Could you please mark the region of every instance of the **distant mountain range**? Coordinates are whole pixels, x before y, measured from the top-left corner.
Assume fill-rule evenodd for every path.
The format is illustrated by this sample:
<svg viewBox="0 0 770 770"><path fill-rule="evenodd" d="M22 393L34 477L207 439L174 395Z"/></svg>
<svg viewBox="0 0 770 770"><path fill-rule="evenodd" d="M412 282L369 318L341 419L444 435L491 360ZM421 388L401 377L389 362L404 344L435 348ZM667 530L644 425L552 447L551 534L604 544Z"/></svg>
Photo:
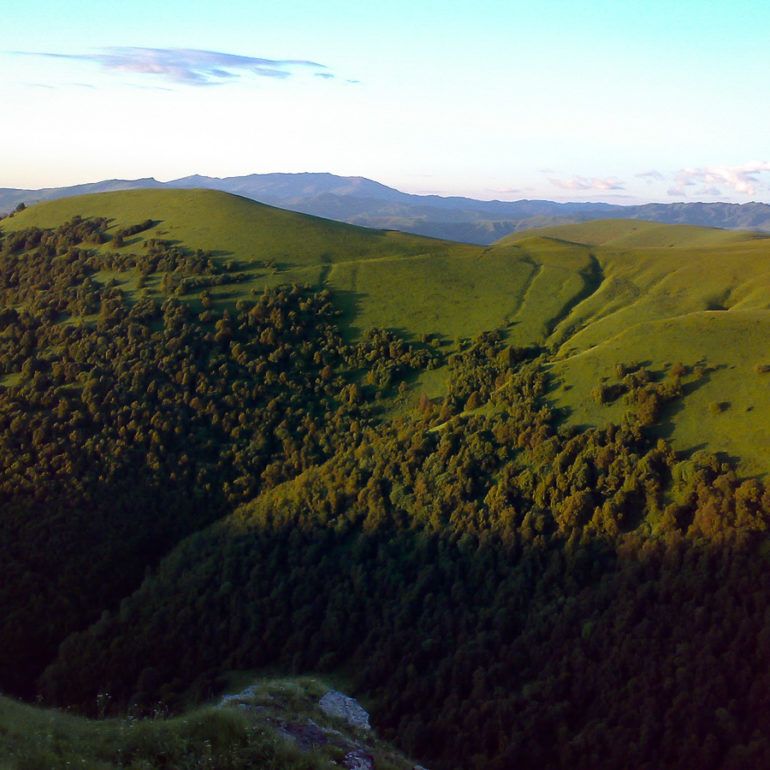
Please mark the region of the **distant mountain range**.
<svg viewBox="0 0 770 770"><path fill-rule="evenodd" d="M271 173L220 178L195 175L163 183L153 178L130 180L110 180L67 187L32 190L0 188L0 213L8 213L21 203L30 204L41 201L90 193L139 188L201 188L221 190L286 209L367 227L399 230L422 235L480 244L489 244L510 233L537 227L611 218L637 219L666 223L770 231L770 204L688 203L652 204L626 206L603 203L560 203L544 200L486 201L469 198L409 194L362 177L343 177L327 173Z"/></svg>

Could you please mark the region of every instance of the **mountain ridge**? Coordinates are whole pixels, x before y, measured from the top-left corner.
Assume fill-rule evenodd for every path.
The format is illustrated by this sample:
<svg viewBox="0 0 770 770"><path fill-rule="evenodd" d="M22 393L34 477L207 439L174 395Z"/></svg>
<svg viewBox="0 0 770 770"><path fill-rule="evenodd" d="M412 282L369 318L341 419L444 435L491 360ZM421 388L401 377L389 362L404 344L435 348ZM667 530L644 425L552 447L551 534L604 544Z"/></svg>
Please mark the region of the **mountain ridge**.
<svg viewBox="0 0 770 770"><path fill-rule="evenodd" d="M164 182L148 177L134 180L114 179L65 187L56 187L28 190L17 188L0 188L0 213L8 213L18 206L83 194L133 189L192 188L212 189L236 194L261 202L298 212L371 228L400 230L414 234L488 245L511 233L542 227L609 218L646 220L669 224L684 224L735 229L770 231L770 204L755 202L742 204L689 202L653 203L629 206L598 202L558 202L541 199L523 199L515 201L481 200L460 196L418 195L404 192L362 176L343 177L329 173L290 173L251 174L227 177L212 177L196 174Z"/></svg>

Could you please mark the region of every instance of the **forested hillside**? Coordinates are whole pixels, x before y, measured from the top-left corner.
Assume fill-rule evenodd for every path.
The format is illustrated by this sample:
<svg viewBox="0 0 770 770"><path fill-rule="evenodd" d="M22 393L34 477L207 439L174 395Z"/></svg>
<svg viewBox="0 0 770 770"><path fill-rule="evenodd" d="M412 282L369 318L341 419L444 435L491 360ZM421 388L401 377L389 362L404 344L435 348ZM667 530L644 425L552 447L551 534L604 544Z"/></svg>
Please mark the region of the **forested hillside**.
<svg viewBox="0 0 770 770"><path fill-rule="evenodd" d="M769 240L741 233L602 222L545 232L485 249L356 228L281 212L218 193L142 191L68 200L29 209L0 223L0 689L93 715L150 714L161 704L173 712L215 696L233 670L344 674L371 705L379 733L434 768L744 768L770 766L770 586L768 579L770 492L766 487L768 422Z"/></svg>

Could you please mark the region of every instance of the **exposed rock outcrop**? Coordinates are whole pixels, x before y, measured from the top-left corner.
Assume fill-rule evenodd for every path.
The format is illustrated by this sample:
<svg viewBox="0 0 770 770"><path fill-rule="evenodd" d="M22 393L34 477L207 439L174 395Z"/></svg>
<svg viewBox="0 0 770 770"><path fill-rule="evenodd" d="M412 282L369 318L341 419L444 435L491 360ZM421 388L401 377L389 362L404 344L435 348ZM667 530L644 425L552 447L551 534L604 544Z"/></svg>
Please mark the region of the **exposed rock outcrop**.
<svg viewBox="0 0 770 770"><path fill-rule="evenodd" d="M277 731L281 735L292 742L302 751L310 751L329 743L329 731L322 728L312 720L308 719L305 723L291 722L275 722Z"/></svg>
<svg viewBox="0 0 770 770"><path fill-rule="evenodd" d="M374 757L362 749L357 749L346 754L343 759L343 766L348 770L375 770L375 764Z"/></svg>
<svg viewBox="0 0 770 770"><path fill-rule="evenodd" d="M379 738L371 727L369 714L355 699L339 691L328 689L328 685L311 678L295 679L266 679L247 686L239 692L222 696L216 707L239 710L256 726L275 735L279 743L283 742L307 755L317 752L326 757L333 757L337 767L347 770L374 770L388 766L396 770L423 770Z"/></svg>
<svg viewBox="0 0 770 770"><path fill-rule="evenodd" d="M330 690L319 700L319 706L323 712L330 716L342 719L353 727L365 730L371 730L368 712L354 699L336 690Z"/></svg>

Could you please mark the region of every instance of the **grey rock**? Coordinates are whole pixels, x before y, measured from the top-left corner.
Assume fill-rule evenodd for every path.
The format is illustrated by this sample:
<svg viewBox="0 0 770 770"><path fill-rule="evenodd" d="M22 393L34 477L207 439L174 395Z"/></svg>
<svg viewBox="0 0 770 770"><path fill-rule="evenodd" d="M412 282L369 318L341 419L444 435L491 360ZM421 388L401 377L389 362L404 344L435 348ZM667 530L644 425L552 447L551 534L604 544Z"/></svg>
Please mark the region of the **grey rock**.
<svg viewBox="0 0 770 770"><path fill-rule="evenodd" d="M348 770L375 770L375 764L373 756L361 749L357 749L347 753L343 759L343 766Z"/></svg>
<svg viewBox="0 0 770 770"><path fill-rule="evenodd" d="M360 729L367 730L371 729L368 713L360 705L355 699L351 698L336 690L330 690L319 700L319 706L323 712L330 716L342 719L352 726Z"/></svg>
<svg viewBox="0 0 770 770"><path fill-rule="evenodd" d="M233 694L224 694L218 705L220 708L232 704L239 704L253 700L257 693L258 689L258 685L250 685L239 693Z"/></svg>
<svg viewBox="0 0 770 770"><path fill-rule="evenodd" d="M293 722L280 723L277 729L280 734L291 741L301 750L307 752L324 745L329 742L326 733L316 723L311 720L307 720L304 724Z"/></svg>

